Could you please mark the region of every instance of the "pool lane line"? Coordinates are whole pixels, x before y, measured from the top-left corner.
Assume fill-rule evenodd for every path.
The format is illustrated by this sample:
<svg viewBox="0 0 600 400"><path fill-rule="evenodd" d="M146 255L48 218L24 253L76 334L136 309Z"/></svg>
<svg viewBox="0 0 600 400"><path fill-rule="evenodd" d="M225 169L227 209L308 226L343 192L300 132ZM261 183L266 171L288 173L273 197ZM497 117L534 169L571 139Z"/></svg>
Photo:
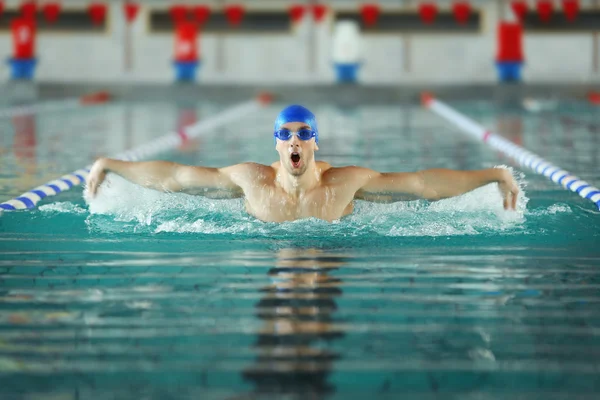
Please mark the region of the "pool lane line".
<svg viewBox="0 0 600 400"><path fill-rule="evenodd" d="M44 112L56 111L80 107L105 103L109 101L111 96L108 92L96 92L76 98L43 102L23 105L0 109L0 118L6 118L18 116L34 114Z"/></svg>
<svg viewBox="0 0 600 400"><path fill-rule="evenodd" d="M172 132L143 145L116 155L111 158L127 161L137 161L177 147L193 139L206 132L214 129L232 121L237 120L269 104L273 97L266 92L253 99L231 107L212 117L188 126L177 132ZM77 185L84 183L92 165L87 166L46 183L28 191L17 197L0 204L0 212L35 208L38 202L47 197L56 195L68 190Z"/></svg>
<svg viewBox="0 0 600 400"><path fill-rule="evenodd" d="M468 135L475 139L483 142L513 159L520 165L531 169L537 173L546 177L583 198L592 201L600 210L600 190L567 171L551 163L522 147L500 136L493 133L475 121L462 114L443 102L437 99L430 93L423 93L421 97L422 105L455 125Z"/></svg>

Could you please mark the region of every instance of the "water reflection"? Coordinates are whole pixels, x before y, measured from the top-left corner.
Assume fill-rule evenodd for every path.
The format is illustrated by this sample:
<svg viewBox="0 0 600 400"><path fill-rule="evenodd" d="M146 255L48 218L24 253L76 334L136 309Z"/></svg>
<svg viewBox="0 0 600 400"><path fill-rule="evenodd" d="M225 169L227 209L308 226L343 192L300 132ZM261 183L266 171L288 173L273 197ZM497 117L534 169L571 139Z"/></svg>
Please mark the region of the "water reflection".
<svg viewBox="0 0 600 400"><path fill-rule="evenodd" d="M36 149L37 145L36 130L36 119L34 115L30 114L23 115L13 116L12 121L14 128L14 140L13 149L16 161L24 170L24 178L35 174L36 170Z"/></svg>
<svg viewBox="0 0 600 400"><path fill-rule="evenodd" d="M199 117L196 103L194 102L189 103L187 102L177 103L177 111L176 132L184 137L183 143L177 147L182 157L181 162L190 164L194 164L193 159L200 147L200 139L198 138L192 139L188 138L189 132L186 130L199 122Z"/></svg>
<svg viewBox="0 0 600 400"><path fill-rule="evenodd" d="M522 113L518 111L505 111L498 114L496 124L496 131L501 133L505 138L521 146L523 145L524 122Z"/></svg>
<svg viewBox="0 0 600 400"><path fill-rule="evenodd" d="M259 291L264 295L256 305L256 316L264 322L253 346L258 354L252 365L242 372L244 379L254 383L254 394L267 394L276 396L289 395L299 398L320 399L335 391L334 385L328 380L335 361L341 357L340 353L332 349L332 342L343 337L344 333L338 329L334 323L334 317L338 307L336 301L342 294L342 280L329 275L343 265L343 258L331 256L318 249L281 249L277 255L276 267L267 271L270 283Z"/></svg>

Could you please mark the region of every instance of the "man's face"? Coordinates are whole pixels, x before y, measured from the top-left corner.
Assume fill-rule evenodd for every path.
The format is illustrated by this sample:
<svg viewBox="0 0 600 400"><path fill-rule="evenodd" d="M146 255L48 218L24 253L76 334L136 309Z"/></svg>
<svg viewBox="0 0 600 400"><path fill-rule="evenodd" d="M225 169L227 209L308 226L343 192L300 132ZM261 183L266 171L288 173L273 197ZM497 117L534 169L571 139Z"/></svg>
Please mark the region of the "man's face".
<svg viewBox="0 0 600 400"><path fill-rule="evenodd" d="M287 129L294 133L288 141L277 140L276 149L279 153L281 162L284 167L290 174L298 176L303 174L306 171L308 163L314 161L314 152L318 150L318 146L315 141L315 138L305 141L301 140L296 134L297 131L304 128L311 129L310 126L302 122L289 122L280 126L280 129Z"/></svg>

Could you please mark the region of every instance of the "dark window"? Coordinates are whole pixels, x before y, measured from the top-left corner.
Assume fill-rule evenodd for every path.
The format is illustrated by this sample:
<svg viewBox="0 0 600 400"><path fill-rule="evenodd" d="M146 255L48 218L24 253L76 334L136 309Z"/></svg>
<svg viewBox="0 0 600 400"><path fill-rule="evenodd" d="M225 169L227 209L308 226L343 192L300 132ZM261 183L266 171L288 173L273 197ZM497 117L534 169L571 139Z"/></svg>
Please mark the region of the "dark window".
<svg viewBox="0 0 600 400"><path fill-rule="evenodd" d="M251 33L290 33L292 24L289 15L287 11L247 11L239 25L234 27L229 24L224 11L212 11L207 21L201 28L201 32L206 33L221 33L225 32L232 33L238 32ZM168 10L152 10L150 13L150 31L156 33L172 32L174 29L174 24L171 16ZM189 21L194 21L190 16Z"/></svg>
<svg viewBox="0 0 600 400"><path fill-rule="evenodd" d="M562 11L555 11L548 22L541 21L539 15L535 12L531 11L524 15L523 24L525 30L531 32L588 32L600 30L600 10L591 10L585 11L581 10L578 14L575 21L568 21L566 17Z"/></svg>
<svg viewBox="0 0 600 400"><path fill-rule="evenodd" d="M380 14L376 24L368 27L363 24L361 14L357 11L340 11L335 14L335 20L352 20L357 22L364 34L373 33L419 33L438 32L461 33L465 32L474 33L479 33L481 26L481 14L479 10L471 10L469 18L463 25L456 21L452 12L444 11L439 11L434 22L430 24L424 23L417 12L383 12Z"/></svg>
<svg viewBox="0 0 600 400"><path fill-rule="evenodd" d="M42 13L38 12L36 15L36 28L37 32L93 32L102 33L107 30L108 18L108 10L106 17L103 22L97 25L93 24L88 11L84 9L76 10L62 9L57 20L53 23L47 22ZM21 15L19 11L15 10L5 10L0 16L0 31L9 31L11 28L11 21L15 18Z"/></svg>

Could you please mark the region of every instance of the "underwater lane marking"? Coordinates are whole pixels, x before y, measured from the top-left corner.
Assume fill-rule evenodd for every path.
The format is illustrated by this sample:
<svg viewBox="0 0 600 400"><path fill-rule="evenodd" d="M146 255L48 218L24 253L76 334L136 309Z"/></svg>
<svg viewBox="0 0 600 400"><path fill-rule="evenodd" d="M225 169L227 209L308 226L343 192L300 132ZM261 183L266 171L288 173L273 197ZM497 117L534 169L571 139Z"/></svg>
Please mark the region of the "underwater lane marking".
<svg viewBox="0 0 600 400"><path fill-rule="evenodd" d="M579 195L581 197L592 201L600 210L600 190L560 167L546 161L534 153L500 136L493 133L473 120L454 109L445 103L436 99L432 94L428 93L423 98L423 106L457 126L461 131L482 141L497 150L512 158L518 164L522 166L527 167L539 174L545 176L552 181Z"/></svg>

